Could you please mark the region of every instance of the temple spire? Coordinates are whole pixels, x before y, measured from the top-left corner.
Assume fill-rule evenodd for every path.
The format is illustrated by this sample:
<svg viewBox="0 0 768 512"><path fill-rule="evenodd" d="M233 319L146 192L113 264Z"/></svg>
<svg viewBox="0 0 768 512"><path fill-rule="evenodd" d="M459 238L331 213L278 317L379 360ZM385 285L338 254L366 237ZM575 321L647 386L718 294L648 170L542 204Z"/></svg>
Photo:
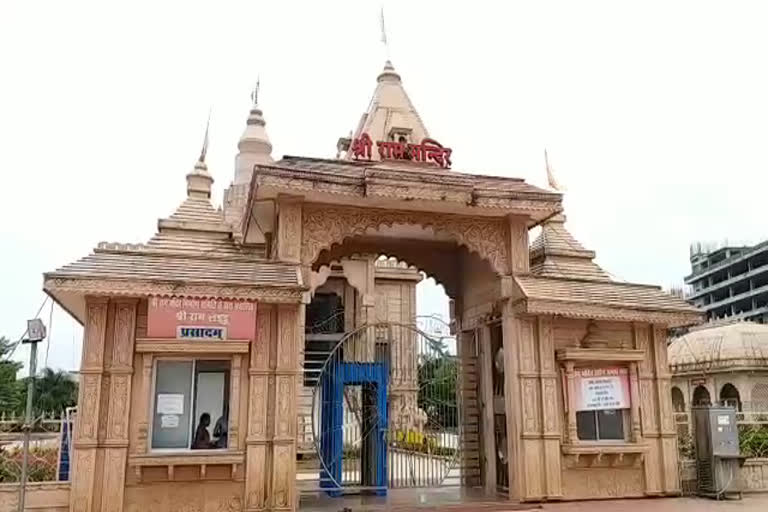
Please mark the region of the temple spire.
<svg viewBox="0 0 768 512"><path fill-rule="evenodd" d="M265 122L262 111L258 105L260 89L260 80L257 78L257 83L251 93L252 104L246 124L246 127L238 143L238 153L236 157L236 165L234 183L238 184L250 182L254 167L259 164L266 165L272 164L274 161L271 155L272 145L265 129Z"/></svg>
<svg viewBox="0 0 768 512"><path fill-rule="evenodd" d="M380 140L413 143L419 143L424 139L429 137L429 133L404 88L402 82L401 77L390 60L386 60L383 70L377 77L377 84L367 110L363 115L351 139L359 138L363 133L367 133L371 139L376 141ZM352 159L352 153L347 151L345 158ZM374 152L373 159L378 160L378 152Z"/></svg>
<svg viewBox="0 0 768 512"><path fill-rule="evenodd" d="M209 142L210 110L207 123L203 143L199 157L192 171L186 175L187 185L187 196L190 198L210 198L213 179L207 168L207 164L205 163Z"/></svg>

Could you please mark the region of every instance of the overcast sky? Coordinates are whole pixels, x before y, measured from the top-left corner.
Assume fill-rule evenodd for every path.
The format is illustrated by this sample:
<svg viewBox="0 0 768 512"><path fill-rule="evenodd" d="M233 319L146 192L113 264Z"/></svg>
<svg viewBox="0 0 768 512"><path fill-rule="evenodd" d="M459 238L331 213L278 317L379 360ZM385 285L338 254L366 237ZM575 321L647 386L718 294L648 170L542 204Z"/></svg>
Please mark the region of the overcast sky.
<svg viewBox="0 0 768 512"><path fill-rule="evenodd" d="M565 204L569 228L587 247L597 251L599 263L619 279L671 286L689 272L688 245L693 240L760 240L765 236L766 144L768 140L768 8L766 2L571 2L389 1L384 2L391 58L432 136L453 149L454 170L520 177L545 186L544 147L566 191ZM208 165L215 178L215 203L232 178L236 144L245 122L252 85L261 76L261 100L276 158L285 154L334 157L336 139L352 130L367 105L386 56L380 40L379 1L182 2L158 1L104 2L0 1L0 258L0 334L16 340L43 300L41 274L85 255L100 241L142 242L154 234L157 218L169 214L185 196L185 178L199 152L208 110L213 108ZM64 312L55 310L48 365L69 369L78 367L82 333ZM421 296L435 297L435 290L426 289Z"/></svg>

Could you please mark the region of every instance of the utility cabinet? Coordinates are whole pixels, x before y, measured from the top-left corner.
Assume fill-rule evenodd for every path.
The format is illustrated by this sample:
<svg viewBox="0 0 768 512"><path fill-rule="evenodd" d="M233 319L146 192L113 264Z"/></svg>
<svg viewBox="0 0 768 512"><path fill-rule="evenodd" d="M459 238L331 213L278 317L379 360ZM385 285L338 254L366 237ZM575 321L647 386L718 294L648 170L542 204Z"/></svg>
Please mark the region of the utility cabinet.
<svg viewBox="0 0 768 512"><path fill-rule="evenodd" d="M694 430L694 439L696 450L696 466L698 495L720 499L735 497L741 499L743 486L741 475L741 470L745 457L740 455L739 444L739 435L736 419L736 410L731 407L708 406L692 407Z"/></svg>

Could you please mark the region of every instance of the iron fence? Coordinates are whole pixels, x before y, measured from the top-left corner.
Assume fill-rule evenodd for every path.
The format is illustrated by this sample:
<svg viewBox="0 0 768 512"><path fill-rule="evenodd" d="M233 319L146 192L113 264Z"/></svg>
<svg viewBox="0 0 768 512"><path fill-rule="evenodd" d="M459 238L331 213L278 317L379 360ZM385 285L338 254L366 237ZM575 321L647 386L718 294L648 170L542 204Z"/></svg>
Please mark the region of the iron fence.
<svg viewBox="0 0 768 512"><path fill-rule="evenodd" d="M71 434L76 408L69 408L59 413L46 413L35 418L32 425L28 450L28 482L68 481L70 474L69 456L72 446ZM0 417L0 483L17 483L21 481L22 463L24 455L24 420L23 416L10 416L3 413Z"/></svg>

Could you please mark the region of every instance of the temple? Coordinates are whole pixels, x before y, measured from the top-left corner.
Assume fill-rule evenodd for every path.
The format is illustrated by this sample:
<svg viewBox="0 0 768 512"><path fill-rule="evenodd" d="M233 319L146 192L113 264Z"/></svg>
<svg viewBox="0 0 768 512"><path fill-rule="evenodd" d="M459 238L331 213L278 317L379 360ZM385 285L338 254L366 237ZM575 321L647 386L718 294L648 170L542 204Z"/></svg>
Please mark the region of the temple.
<svg viewBox="0 0 768 512"><path fill-rule="evenodd" d="M79 399L67 503L49 505L73 511L286 511L318 509L320 502L341 503L350 496L371 495L384 502L412 489L454 489L456 498L514 502L675 495L680 492L667 351L667 329L697 323L701 316L692 306L654 286L617 282L594 262L595 252L582 246L567 230L561 195L518 180L452 170L452 148L435 140L410 100L393 65L388 61L377 79L372 101L349 137L339 138L336 158L273 157L263 112L255 99L238 145L234 174L220 208L211 203L212 176L203 153L186 177L187 197L170 216L158 220L157 233L143 244L100 243L89 256L44 275L44 290L84 326ZM425 276L435 278L451 300L451 317L439 334L416 321L415 285ZM531 244L528 233L537 226L541 232Z"/></svg>

